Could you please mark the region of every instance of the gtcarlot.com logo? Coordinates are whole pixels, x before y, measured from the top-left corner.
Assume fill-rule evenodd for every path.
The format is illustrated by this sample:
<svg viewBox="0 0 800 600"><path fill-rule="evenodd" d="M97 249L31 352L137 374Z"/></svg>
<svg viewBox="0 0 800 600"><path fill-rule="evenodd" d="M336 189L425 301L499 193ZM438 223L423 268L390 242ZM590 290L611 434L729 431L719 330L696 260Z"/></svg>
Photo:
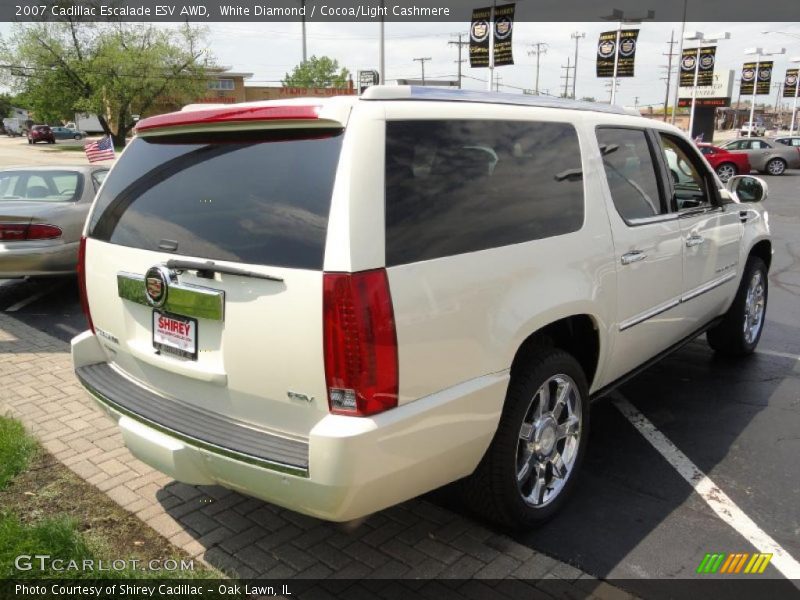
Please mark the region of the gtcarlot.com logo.
<svg viewBox="0 0 800 600"><path fill-rule="evenodd" d="M755 553L751 554L747 553L707 553L696 570L697 574L759 574L764 573L772 558L773 554Z"/></svg>

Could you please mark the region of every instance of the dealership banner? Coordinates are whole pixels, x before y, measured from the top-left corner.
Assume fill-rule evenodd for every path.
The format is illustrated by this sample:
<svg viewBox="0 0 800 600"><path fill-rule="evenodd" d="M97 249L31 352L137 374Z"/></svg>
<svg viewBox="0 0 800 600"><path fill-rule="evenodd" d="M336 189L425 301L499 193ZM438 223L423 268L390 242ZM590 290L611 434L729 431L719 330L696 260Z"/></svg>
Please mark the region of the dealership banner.
<svg viewBox="0 0 800 600"><path fill-rule="evenodd" d="M489 53L491 7L473 9L470 31L470 44L469 51L471 68L489 67ZM515 3L495 7L494 34L494 66L513 65L512 44L513 23L515 10Z"/></svg>
<svg viewBox="0 0 800 600"><path fill-rule="evenodd" d="M639 30L623 30L619 32L619 48L617 48L617 31L601 32L598 42L596 70L597 77L613 77L615 57L617 57L617 77L633 77L636 47Z"/></svg>
<svg viewBox="0 0 800 600"><path fill-rule="evenodd" d="M743 95L752 95L754 92L754 81L758 79L755 91L756 95L766 95L770 93L770 88L773 63L771 60L758 63L752 62L744 64L741 77L741 82L740 93ZM758 73L755 72L758 66Z"/></svg>
<svg viewBox="0 0 800 600"><path fill-rule="evenodd" d="M788 69L785 76L783 93L783 97L794 98L798 93L798 69Z"/></svg>
<svg viewBox="0 0 800 600"><path fill-rule="evenodd" d="M692 48L684 49L682 54L681 63L680 86L685 87L692 87L694 84L695 68L697 67L697 87L707 87L712 85L714 80L714 70L716 46L700 48L699 61L699 67L697 66L698 54L698 48Z"/></svg>
<svg viewBox="0 0 800 600"><path fill-rule="evenodd" d="M494 58L494 66L513 65L512 40L515 5L514 3L495 7Z"/></svg>

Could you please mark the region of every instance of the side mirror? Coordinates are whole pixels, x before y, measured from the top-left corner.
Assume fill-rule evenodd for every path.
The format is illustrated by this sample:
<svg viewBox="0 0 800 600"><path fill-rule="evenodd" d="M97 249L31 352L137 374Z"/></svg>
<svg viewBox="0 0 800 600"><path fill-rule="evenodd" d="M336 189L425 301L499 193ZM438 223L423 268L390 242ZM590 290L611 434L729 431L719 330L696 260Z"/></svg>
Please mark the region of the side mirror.
<svg viewBox="0 0 800 600"><path fill-rule="evenodd" d="M727 190L733 194L740 202L747 203L756 203L765 201L768 196L768 185L763 179L747 175L738 175L732 177L727 181L726 186Z"/></svg>

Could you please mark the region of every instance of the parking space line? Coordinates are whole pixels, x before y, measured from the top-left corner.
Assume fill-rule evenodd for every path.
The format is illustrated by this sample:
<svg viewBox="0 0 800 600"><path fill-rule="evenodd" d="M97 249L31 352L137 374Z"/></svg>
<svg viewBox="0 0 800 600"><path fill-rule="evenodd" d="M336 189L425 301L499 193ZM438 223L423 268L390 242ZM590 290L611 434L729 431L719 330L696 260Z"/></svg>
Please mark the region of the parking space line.
<svg viewBox="0 0 800 600"><path fill-rule="evenodd" d="M5 312L16 312L58 289L64 284L42 290L32 295L25 298L5 309Z"/></svg>
<svg viewBox="0 0 800 600"><path fill-rule="evenodd" d="M795 581L800 580L800 564L782 547L745 514L729 497L639 411L626 399L616 392L613 401L614 405L645 438L679 473L694 489L695 491L721 519L734 529L759 551L773 555L771 564L787 578Z"/></svg>
<svg viewBox="0 0 800 600"><path fill-rule="evenodd" d="M779 357L784 358L800 361L800 356L794 354L777 351L762 349L757 349L755 353Z"/></svg>

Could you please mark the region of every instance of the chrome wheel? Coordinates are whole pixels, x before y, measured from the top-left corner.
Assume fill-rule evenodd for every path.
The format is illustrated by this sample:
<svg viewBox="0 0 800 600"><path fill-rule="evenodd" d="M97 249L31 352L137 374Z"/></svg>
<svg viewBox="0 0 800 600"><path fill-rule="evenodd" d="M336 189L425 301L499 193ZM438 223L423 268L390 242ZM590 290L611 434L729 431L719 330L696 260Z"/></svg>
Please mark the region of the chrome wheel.
<svg viewBox="0 0 800 600"><path fill-rule="evenodd" d="M745 340L747 344L753 344L757 338L763 325L763 320L765 305L765 289L762 272L756 270L753 274L748 286L745 299L744 334Z"/></svg>
<svg viewBox="0 0 800 600"><path fill-rule="evenodd" d="M733 165L727 164L721 164L717 169L717 173L719 177L722 182L726 182L732 177L736 175L736 170Z"/></svg>
<svg viewBox="0 0 800 600"><path fill-rule="evenodd" d="M525 503L536 508L546 506L558 496L571 474L577 459L581 435L582 419L580 391L572 378L562 373L551 377L542 384L532 398L519 431L516 458L517 486Z"/></svg>
<svg viewBox="0 0 800 600"><path fill-rule="evenodd" d="M786 166L782 160L778 159L772 159L767 165L767 170L770 175L781 175L784 173Z"/></svg>

